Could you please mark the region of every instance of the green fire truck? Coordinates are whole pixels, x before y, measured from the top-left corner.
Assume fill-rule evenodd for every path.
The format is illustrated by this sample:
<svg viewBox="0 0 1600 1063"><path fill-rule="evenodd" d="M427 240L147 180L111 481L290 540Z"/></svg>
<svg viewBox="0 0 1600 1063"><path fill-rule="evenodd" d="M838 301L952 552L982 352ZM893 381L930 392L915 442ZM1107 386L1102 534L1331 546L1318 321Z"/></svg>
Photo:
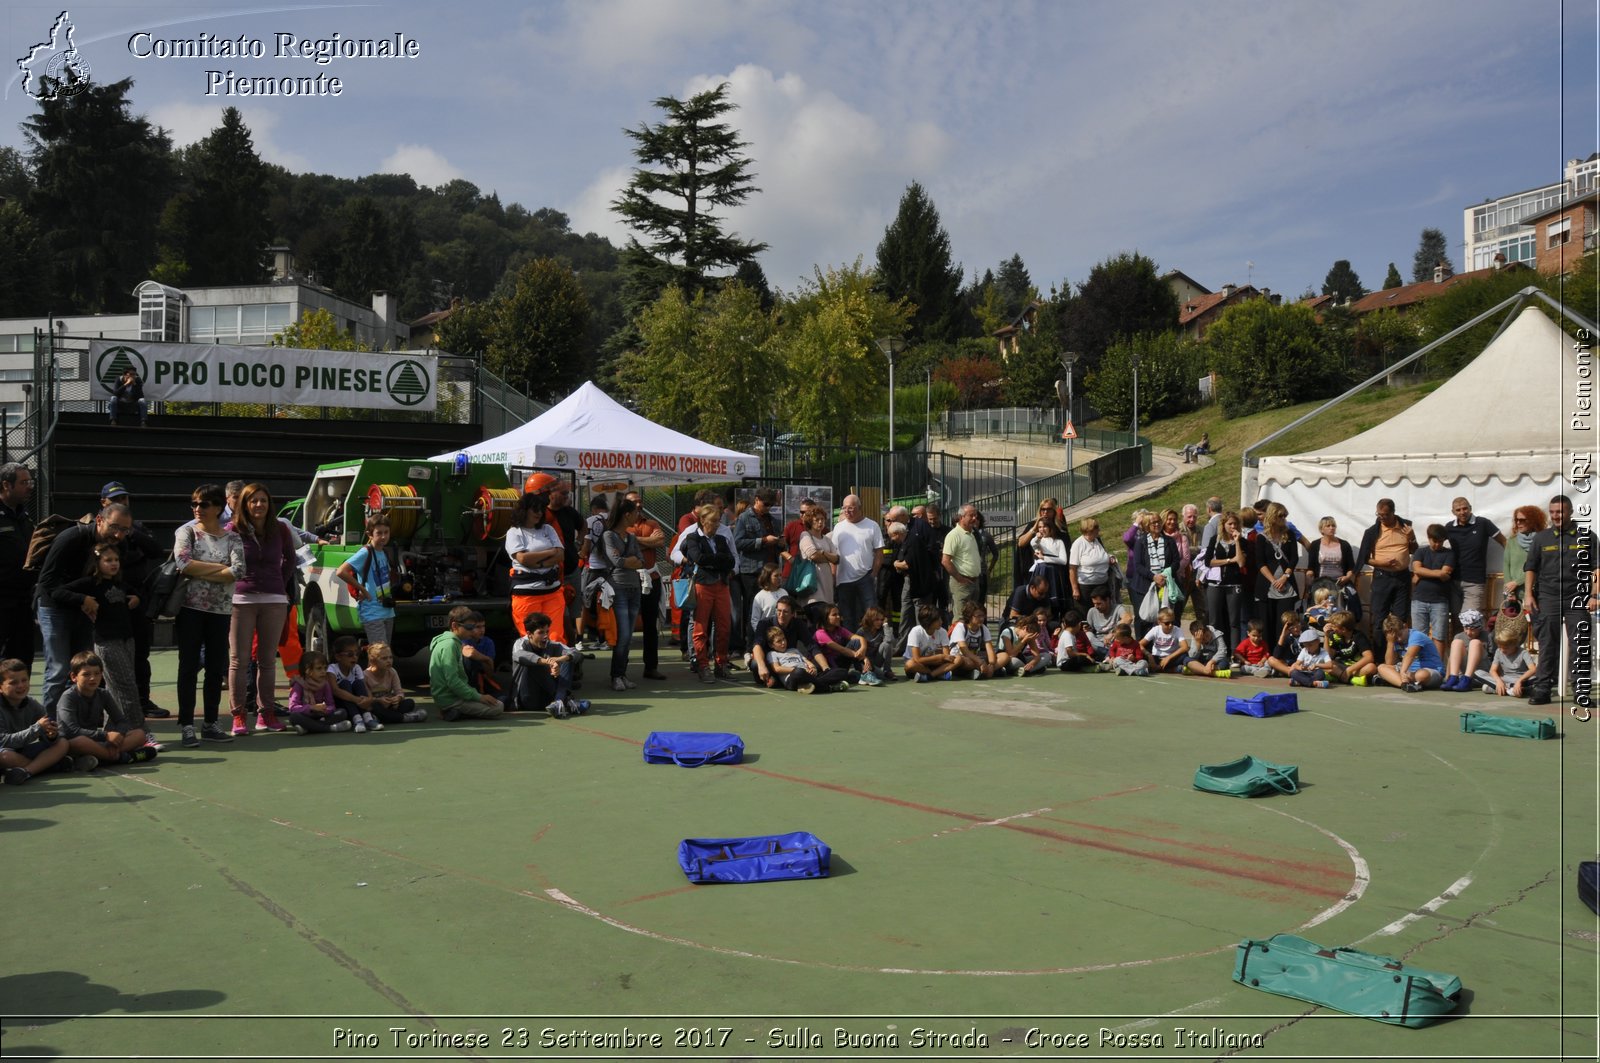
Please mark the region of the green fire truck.
<svg viewBox="0 0 1600 1063"><path fill-rule="evenodd" d="M520 493L510 487L503 467L463 462L370 458L321 465L294 518L300 526L314 530L330 544L305 547L301 554L305 585L300 615L304 648L327 652L335 636L363 634L356 603L345 583L336 577L338 569L362 547L366 518L381 512L389 517L392 533L389 556L395 613L395 656L407 657L425 649L433 637L448 626L447 613L460 604L484 613L491 631L510 629L508 571L501 545Z"/></svg>

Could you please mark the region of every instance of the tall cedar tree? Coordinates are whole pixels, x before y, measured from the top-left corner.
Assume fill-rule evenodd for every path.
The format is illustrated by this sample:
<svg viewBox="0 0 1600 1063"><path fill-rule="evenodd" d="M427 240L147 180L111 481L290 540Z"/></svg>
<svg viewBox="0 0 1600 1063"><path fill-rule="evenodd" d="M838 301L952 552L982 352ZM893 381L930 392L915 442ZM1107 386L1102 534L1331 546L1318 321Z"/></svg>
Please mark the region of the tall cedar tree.
<svg viewBox="0 0 1600 1063"><path fill-rule="evenodd" d="M80 312L119 311L133 307L133 290L155 263L157 227L163 207L175 190L175 175L169 136L142 117L132 116L127 98L132 79L91 86L74 95L40 102L40 112L22 122L37 184L28 210L38 226L53 268L56 306Z"/></svg>
<svg viewBox="0 0 1600 1063"><path fill-rule="evenodd" d="M995 277L995 285L1009 320L1013 320L1021 313L1028 301L1036 296L1028 271L1019 254L1014 254L1010 259L1002 263Z"/></svg>
<svg viewBox="0 0 1600 1063"><path fill-rule="evenodd" d="M766 244L749 242L724 232L722 222L714 211L739 205L760 188L753 185L752 161L742 153L748 145L731 126L718 120L737 107L727 99L727 83L683 101L666 95L652 102L668 116L663 123L624 130L634 142L634 154L640 164L612 207L639 236L630 242L630 251L639 247L659 267L653 280L674 282L689 295L703 288L708 273L719 270L732 272L766 248ZM635 254L630 266L645 266Z"/></svg>
<svg viewBox="0 0 1600 1063"><path fill-rule="evenodd" d="M185 256L193 283L216 286L257 282L266 276L265 249L272 235L266 211L267 170L255 151L251 135L236 107L227 107L222 114L222 123L200 142L188 157L192 164L190 243Z"/></svg>
<svg viewBox="0 0 1600 1063"><path fill-rule="evenodd" d="M1081 357L1077 373L1084 374L1099 366L1108 348L1119 337L1175 330L1178 324L1179 308L1177 297L1166 283L1160 279L1154 261L1136 252L1125 253L1096 265L1072 302L1066 318L1065 340Z"/></svg>
<svg viewBox="0 0 1600 1063"><path fill-rule="evenodd" d="M1383 285L1383 290L1388 290L1400 287L1404 284L1403 279L1397 268L1396 264L1392 262L1388 265L1388 270Z"/></svg>
<svg viewBox="0 0 1600 1063"><path fill-rule="evenodd" d="M1442 263L1445 267L1445 276L1453 275L1454 268L1447 254L1448 244L1442 231L1434 228L1426 228L1421 231L1418 249L1413 259L1412 281L1417 282L1432 280L1435 267Z"/></svg>
<svg viewBox="0 0 1600 1063"><path fill-rule="evenodd" d="M877 248L877 274L889 298L909 300L916 308L911 321L911 339L915 343L959 338L962 308L960 294L964 271L959 264L952 266L950 239L940 222L938 211L920 184L912 181L901 198L896 218L891 222Z"/></svg>
<svg viewBox="0 0 1600 1063"><path fill-rule="evenodd" d="M1322 294L1333 296L1336 302L1342 303L1346 299L1357 299L1366 294L1366 289L1362 286L1358 275L1353 269L1349 260L1337 260L1326 275L1321 290Z"/></svg>

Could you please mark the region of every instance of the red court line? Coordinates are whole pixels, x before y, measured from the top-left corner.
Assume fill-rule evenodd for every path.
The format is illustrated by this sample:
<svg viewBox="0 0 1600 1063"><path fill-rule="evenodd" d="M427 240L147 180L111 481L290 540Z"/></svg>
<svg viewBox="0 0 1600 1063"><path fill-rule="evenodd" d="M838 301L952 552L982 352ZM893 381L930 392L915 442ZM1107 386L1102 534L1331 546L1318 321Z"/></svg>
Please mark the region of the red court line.
<svg viewBox="0 0 1600 1063"><path fill-rule="evenodd" d="M1172 845L1191 850L1258 863L1267 864L1341 880L1348 874L1347 869L1329 865L1275 858L1243 852L1229 847L1203 844L1169 837L1071 820L1045 815L1036 818L1044 821L1131 838Z"/></svg>
<svg viewBox="0 0 1600 1063"><path fill-rule="evenodd" d="M1063 832L1011 822L996 824L999 828L1093 849L1225 876L1262 882L1287 889L1338 899L1346 896L1346 891L1313 885L1263 871L1229 866L1202 859L1145 852L1109 842L1071 835ZM765 770L751 765L739 764L731 767L762 776L905 808L977 823L988 823L997 817L964 812L874 793L852 787ZM576 725L576 730L642 747L643 742Z"/></svg>

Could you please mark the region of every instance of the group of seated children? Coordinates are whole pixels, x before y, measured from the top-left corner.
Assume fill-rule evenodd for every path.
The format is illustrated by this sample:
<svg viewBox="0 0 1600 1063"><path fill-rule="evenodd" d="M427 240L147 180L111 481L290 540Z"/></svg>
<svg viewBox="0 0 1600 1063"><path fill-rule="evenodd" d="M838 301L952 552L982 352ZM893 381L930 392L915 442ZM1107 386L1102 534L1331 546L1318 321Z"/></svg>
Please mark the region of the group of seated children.
<svg viewBox="0 0 1600 1063"><path fill-rule="evenodd" d="M333 641L333 663L320 651L307 651L301 658L299 676L290 681L289 721L298 735L351 731L358 733L382 731L386 724L422 722L427 713L403 694L390 645L378 641L366 646L368 664L364 667L358 663L362 647L356 636L344 636Z"/></svg>
<svg viewBox="0 0 1600 1063"><path fill-rule="evenodd" d="M30 668L17 658L0 662L0 714L5 733L0 734L0 763L7 785L23 785L40 773L52 770L92 771L104 764L129 764L155 759L157 752L140 720L130 720L113 694L104 686L104 668L98 655L85 650L72 657L69 667L70 682L52 713L30 696Z"/></svg>

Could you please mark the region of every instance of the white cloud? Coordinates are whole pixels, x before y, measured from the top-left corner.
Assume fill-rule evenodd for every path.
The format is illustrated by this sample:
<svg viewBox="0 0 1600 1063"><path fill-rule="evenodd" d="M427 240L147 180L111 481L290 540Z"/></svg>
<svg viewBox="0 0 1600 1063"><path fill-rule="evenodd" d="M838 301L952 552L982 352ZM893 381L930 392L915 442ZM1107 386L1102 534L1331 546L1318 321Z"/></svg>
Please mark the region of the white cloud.
<svg viewBox="0 0 1600 1063"><path fill-rule="evenodd" d="M443 155L424 145L403 143L379 164L379 173L408 173L419 185L436 187L465 176L463 171L451 164Z"/></svg>
<svg viewBox="0 0 1600 1063"><path fill-rule="evenodd" d="M147 116L151 122L167 130L171 134L175 148L202 140L221 125L223 107L215 104L174 102L159 105L151 109ZM310 171L313 167L308 157L280 146L274 138L280 124L279 115L271 110L246 106L238 108L245 125L250 132L257 155L265 161L279 165L293 172Z"/></svg>

